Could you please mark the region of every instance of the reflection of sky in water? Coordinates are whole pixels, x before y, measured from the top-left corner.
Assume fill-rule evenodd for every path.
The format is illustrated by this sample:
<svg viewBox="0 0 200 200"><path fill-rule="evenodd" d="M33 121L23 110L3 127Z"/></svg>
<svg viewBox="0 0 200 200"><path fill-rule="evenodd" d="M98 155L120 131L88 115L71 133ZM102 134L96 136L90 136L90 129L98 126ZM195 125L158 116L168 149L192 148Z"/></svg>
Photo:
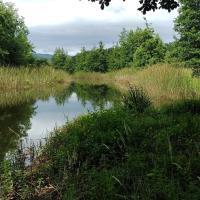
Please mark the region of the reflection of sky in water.
<svg viewBox="0 0 200 200"><path fill-rule="evenodd" d="M87 101L85 105L82 104L78 99L77 95L74 92L67 101L62 105L58 105L55 100L55 99L51 97L48 101L44 101L38 100L35 105L37 107L36 111L36 115L33 116L31 120L31 124L32 124L31 128L28 132L28 138L27 136L28 141L32 140L36 142L36 141L40 139L45 138L50 131L54 130L55 127L57 127L61 126L65 124L67 120L71 120L84 113L86 113L89 111L93 111L93 108L90 102ZM106 106L106 107L110 107L110 106L109 102Z"/></svg>

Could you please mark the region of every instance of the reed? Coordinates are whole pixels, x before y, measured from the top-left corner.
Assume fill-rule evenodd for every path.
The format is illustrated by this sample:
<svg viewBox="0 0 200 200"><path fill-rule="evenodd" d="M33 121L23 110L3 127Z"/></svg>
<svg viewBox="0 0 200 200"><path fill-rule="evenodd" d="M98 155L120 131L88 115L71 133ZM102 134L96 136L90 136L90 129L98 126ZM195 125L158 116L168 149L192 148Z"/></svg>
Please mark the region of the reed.
<svg viewBox="0 0 200 200"><path fill-rule="evenodd" d="M63 85L69 85L72 81L83 84L94 84L92 85L101 84L107 84L113 87L113 86L122 91L128 91L130 85L143 88L143 89L150 97L152 101L155 105L159 105L164 103L168 103L174 101L190 99L195 99L199 98L200 94L200 79L193 76L192 70L187 68L165 64L158 64L156 65L150 66L144 69L126 68L119 70L106 73L105 74L92 72L78 72L72 75L70 75L61 70L56 70L52 68L48 67L36 68L19 68L21 69L13 68L6 68L4 67L0 68L0 94L10 91L17 91L27 89L38 90L38 88L46 88L50 86Z"/></svg>
<svg viewBox="0 0 200 200"><path fill-rule="evenodd" d="M27 68L23 67L19 68L5 67L1 67L0 70L0 91L17 90L36 87L34 88L37 88L43 86L53 85L62 83L62 84L66 83L65 84L70 82L70 76L66 73L61 70L56 70L50 67L32 68Z"/></svg>
<svg viewBox="0 0 200 200"><path fill-rule="evenodd" d="M157 64L159 65L150 66L144 69L124 68L124 69L104 74L96 73L85 73L83 72L75 74L73 77L75 81L83 83L98 84L103 84L101 83L108 84L114 86L123 91L127 91L131 84L132 85L143 88L145 91L151 98L154 104L161 105L159 104L185 99L183 100L190 99L194 99L199 98L200 94L200 79L192 76L193 73L191 69L180 67L175 66L167 64Z"/></svg>

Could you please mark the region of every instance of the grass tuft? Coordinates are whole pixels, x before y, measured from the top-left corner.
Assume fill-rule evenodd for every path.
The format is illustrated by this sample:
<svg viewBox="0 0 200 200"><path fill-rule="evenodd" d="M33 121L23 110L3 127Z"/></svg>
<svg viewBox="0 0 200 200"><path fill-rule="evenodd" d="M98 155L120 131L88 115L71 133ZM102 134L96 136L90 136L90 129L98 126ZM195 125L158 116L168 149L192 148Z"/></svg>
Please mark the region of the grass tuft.
<svg viewBox="0 0 200 200"><path fill-rule="evenodd" d="M150 99L144 92L141 88L134 87L130 87L127 94L123 96L123 105L125 109L125 110L133 112L137 112L141 113L145 111L149 106L150 108L151 103Z"/></svg>

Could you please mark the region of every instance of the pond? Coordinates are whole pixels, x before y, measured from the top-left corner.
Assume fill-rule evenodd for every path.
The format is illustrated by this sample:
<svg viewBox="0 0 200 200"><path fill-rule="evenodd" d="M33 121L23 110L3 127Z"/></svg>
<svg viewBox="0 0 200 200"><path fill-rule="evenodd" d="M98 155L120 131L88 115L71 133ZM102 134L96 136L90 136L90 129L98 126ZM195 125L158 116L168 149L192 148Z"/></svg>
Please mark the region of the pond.
<svg viewBox="0 0 200 200"><path fill-rule="evenodd" d="M36 143L47 137L49 133L57 127L61 127L69 121L85 113L108 108L114 104L118 103L121 96L120 92L105 85L82 85L73 83L68 87L60 89L54 93L48 92L44 95L26 95L22 92L18 95L14 94L8 97L11 100L5 99L5 103L1 102L0 109L0 160L2 160L7 152L16 148L21 140L26 141L27 144Z"/></svg>

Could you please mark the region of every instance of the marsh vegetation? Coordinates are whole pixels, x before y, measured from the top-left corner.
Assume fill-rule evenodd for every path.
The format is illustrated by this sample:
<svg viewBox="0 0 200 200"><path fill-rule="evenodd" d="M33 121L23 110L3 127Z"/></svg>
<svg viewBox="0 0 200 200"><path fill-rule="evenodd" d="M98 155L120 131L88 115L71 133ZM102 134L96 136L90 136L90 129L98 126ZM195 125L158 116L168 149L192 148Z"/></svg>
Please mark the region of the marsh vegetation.
<svg viewBox="0 0 200 200"><path fill-rule="evenodd" d="M145 94L143 90L132 88L125 97L123 103L106 110L103 110L79 117L75 120L56 130L52 133L33 161L31 167L26 165L24 158L24 151L17 151L11 163L7 159L3 163L2 169L4 173L1 179L3 186L4 195L9 195L10 198L25 199L124 199L199 199L199 186L198 173L200 169L199 162L199 156L200 108L199 101L193 100L181 102L160 108L156 108L152 105L149 97Z"/></svg>
<svg viewBox="0 0 200 200"><path fill-rule="evenodd" d="M105 48L103 42L99 42L98 46L89 50L84 47L74 56L69 55L63 48L57 48L51 59L40 59L33 52L33 48L28 39L28 30L13 5L0 1L0 66L0 120L0 199L8 200L13 199L31 200L35 199L92 200L117 200L121 199L134 200L199 200L200 194L200 156L199 152L200 144L200 90L199 67L200 61L199 22L199 2L195 0L190 1L180 0L179 16L175 21L175 28L181 37L166 45L146 20L146 27L133 30L123 30L119 36L118 42L110 48Z"/></svg>

